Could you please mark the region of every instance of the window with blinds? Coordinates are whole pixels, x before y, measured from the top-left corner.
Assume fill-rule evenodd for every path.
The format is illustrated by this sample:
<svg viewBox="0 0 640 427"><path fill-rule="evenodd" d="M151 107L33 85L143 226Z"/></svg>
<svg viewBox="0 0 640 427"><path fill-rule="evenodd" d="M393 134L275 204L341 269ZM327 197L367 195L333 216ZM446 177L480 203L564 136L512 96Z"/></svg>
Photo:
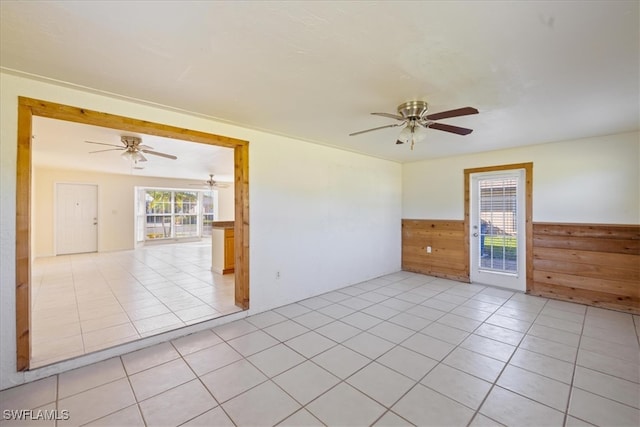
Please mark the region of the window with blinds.
<svg viewBox="0 0 640 427"><path fill-rule="evenodd" d="M518 183L516 178L509 178L498 177L479 180L479 216L481 220L479 246L479 267L483 270L489 270L498 272L513 273L518 273L518 259L517 249L518 245L517 202L517 187Z"/></svg>

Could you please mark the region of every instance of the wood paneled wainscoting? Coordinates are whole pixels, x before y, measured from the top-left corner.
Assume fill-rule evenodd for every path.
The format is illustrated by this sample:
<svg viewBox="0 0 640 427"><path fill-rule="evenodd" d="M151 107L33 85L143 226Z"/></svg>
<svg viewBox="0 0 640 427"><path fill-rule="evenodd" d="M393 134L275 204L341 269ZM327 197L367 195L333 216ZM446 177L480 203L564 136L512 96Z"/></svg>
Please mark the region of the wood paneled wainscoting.
<svg viewBox="0 0 640 427"><path fill-rule="evenodd" d="M418 220L402 219L402 266L403 270L435 276L469 283L469 262L465 248L468 243L465 238L464 225L464 220ZM427 247L431 247L431 253L427 253Z"/></svg>
<svg viewBox="0 0 640 427"><path fill-rule="evenodd" d="M571 224L533 223L534 274L531 294L550 298L561 299L606 308L640 314L640 225Z"/></svg>
<svg viewBox="0 0 640 427"><path fill-rule="evenodd" d="M605 308L640 314L640 225L533 223L533 277L527 293L544 297L569 301ZM468 250L464 229L464 220L425 220L403 219L402 224L402 266L404 270L465 282L470 282ZM427 246L431 246L431 254L427 253Z"/></svg>

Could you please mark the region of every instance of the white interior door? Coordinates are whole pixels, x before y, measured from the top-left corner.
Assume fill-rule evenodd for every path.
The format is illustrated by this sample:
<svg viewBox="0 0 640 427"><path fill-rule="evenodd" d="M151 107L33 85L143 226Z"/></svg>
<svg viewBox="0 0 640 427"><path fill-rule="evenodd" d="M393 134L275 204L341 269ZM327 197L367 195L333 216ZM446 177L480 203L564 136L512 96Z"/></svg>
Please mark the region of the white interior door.
<svg viewBox="0 0 640 427"><path fill-rule="evenodd" d="M470 208L470 271L472 283L491 285L526 292L525 197L525 169L470 174L471 201Z"/></svg>
<svg viewBox="0 0 640 427"><path fill-rule="evenodd" d="M57 255L92 252L97 252L97 225L98 221L97 210L97 186L89 184L75 184L57 183L56 188L56 251Z"/></svg>

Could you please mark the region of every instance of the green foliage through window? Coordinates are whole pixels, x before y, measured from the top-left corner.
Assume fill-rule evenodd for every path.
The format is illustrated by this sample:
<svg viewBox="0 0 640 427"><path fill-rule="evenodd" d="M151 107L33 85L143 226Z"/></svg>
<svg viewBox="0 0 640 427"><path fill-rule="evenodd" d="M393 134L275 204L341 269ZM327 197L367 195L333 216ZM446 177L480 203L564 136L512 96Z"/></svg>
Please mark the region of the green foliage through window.
<svg viewBox="0 0 640 427"><path fill-rule="evenodd" d="M145 240L193 237L198 237L202 235L210 235L211 224L214 219L214 207L212 194L208 192L194 191L185 191L158 189L146 189L144 193L145 211L145 219Z"/></svg>

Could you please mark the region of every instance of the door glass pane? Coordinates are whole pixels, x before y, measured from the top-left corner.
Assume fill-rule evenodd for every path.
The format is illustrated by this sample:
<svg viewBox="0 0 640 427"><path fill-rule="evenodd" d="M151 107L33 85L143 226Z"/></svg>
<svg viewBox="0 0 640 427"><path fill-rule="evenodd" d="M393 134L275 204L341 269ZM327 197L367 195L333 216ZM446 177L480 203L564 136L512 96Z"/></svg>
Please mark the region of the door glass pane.
<svg viewBox="0 0 640 427"><path fill-rule="evenodd" d="M517 178L490 178L479 180L480 237L479 242L479 269L510 273L518 273L517 246L518 239L517 226Z"/></svg>

